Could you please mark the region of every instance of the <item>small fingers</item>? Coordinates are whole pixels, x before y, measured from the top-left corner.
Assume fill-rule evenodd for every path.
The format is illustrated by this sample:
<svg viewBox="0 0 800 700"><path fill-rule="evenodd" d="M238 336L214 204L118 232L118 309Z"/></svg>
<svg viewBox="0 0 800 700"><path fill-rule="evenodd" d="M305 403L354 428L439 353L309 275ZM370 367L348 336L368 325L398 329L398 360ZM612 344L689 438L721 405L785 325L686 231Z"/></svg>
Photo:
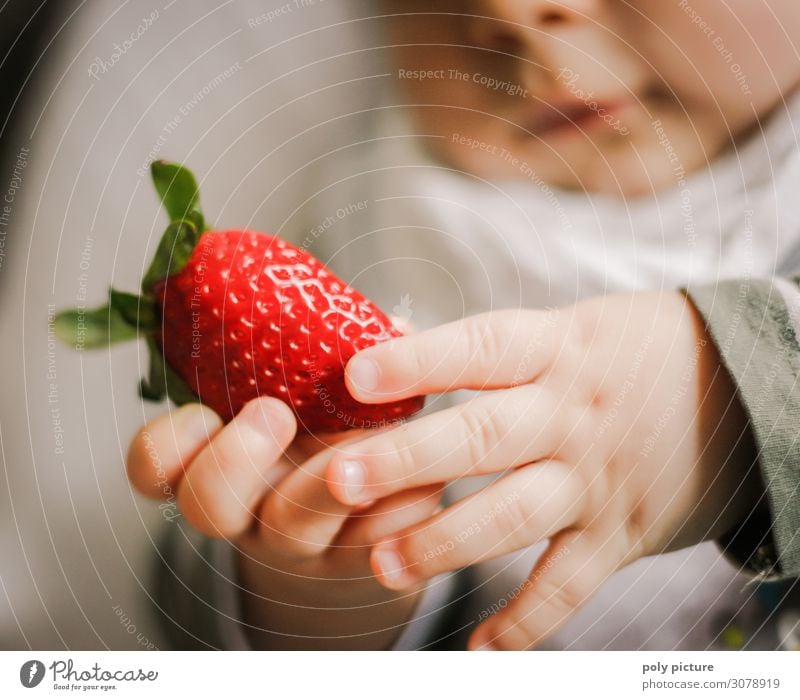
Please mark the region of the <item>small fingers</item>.
<svg viewBox="0 0 800 700"><path fill-rule="evenodd" d="M437 575L500 556L537 543L574 524L582 512L585 500L585 490L574 468L559 462L546 462L522 467L475 494L464 499L431 518L377 545L372 552L372 564L379 581L389 589L402 590Z"/></svg>
<svg viewBox="0 0 800 700"><path fill-rule="evenodd" d="M318 555L327 549L354 508L334 499L324 478L324 471L334 452L342 445L359 439L365 431L359 430L321 436L302 435L287 449L287 457L294 461L294 467L276 487L266 495L259 511L259 525L260 535L269 546L290 556L306 557ZM369 507L366 503L361 509Z"/></svg>
<svg viewBox="0 0 800 700"><path fill-rule="evenodd" d="M138 491L151 498L166 499L171 497L186 468L202 449L222 427L222 420L213 410L198 403L189 404L158 417L140 429L130 444L126 464L129 481Z"/></svg>
<svg viewBox="0 0 800 700"><path fill-rule="evenodd" d="M344 505L333 498L322 476L330 455L329 449L315 455L294 469L274 490L267 494L259 512L259 527L261 536L270 547L288 556L307 557L318 555L328 548L352 510L351 506Z"/></svg>
<svg viewBox="0 0 800 700"><path fill-rule="evenodd" d="M565 419L564 399L541 386L527 385L479 396L463 404L432 414L338 450L331 460L327 475L331 491L341 502L353 505L384 497L399 491L474 475L490 473L551 457L562 444L572 423Z"/></svg>
<svg viewBox="0 0 800 700"><path fill-rule="evenodd" d="M546 367L557 341L555 330L558 311L507 310L488 313L470 317L423 332L397 338L361 351L350 360L346 368L346 381L349 392L358 400L367 403L383 403L424 394L441 393L458 389L486 389L530 382Z"/></svg>
<svg viewBox="0 0 800 700"><path fill-rule="evenodd" d="M520 650L532 648L557 631L603 584L624 562L627 554L623 536L616 534L609 537L599 532L587 530L583 531L565 530L553 538L544 554L540 558L529 578L502 601L498 601L499 612L489 618L475 630L468 643L471 650Z"/></svg>
<svg viewBox="0 0 800 700"><path fill-rule="evenodd" d="M264 492L285 475L291 465L280 461L283 452L292 441L296 431L296 421L289 407L281 401L271 398L260 398L251 401L196 457L178 488L178 503L185 517L195 528L211 537L233 537L249 528L253 519L253 509L261 499Z"/></svg>
<svg viewBox="0 0 800 700"><path fill-rule="evenodd" d="M335 549L372 545L396 532L426 520L438 509L443 491L443 485L436 484L402 492L379 501L366 510L355 515L349 520L335 544Z"/></svg>
<svg viewBox="0 0 800 700"><path fill-rule="evenodd" d="M317 455L295 469L265 498L259 517L261 536L269 546L287 555L301 558L317 556L329 549L338 553L346 549L372 544L391 533L427 518L437 507L442 490L441 485L429 486L397 494L360 510L341 504L332 497L322 476L329 455Z"/></svg>

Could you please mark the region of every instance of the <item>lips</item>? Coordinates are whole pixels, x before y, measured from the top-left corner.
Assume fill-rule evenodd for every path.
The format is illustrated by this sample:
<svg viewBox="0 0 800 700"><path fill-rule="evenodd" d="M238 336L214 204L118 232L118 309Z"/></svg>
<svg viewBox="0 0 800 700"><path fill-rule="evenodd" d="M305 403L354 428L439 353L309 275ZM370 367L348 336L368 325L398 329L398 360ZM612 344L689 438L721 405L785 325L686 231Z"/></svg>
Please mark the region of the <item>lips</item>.
<svg viewBox="0 0 800 700"><path fill-rule="evenodd" d="M550 135L560 131L583 129L606 124L602 117L609 115L616 115L625 105L621 102L603 102L593 99L587 103L571 101L567 102L541 103L533 111L529 111L519 122L524 129L532 134L537 136Z"/></svg>

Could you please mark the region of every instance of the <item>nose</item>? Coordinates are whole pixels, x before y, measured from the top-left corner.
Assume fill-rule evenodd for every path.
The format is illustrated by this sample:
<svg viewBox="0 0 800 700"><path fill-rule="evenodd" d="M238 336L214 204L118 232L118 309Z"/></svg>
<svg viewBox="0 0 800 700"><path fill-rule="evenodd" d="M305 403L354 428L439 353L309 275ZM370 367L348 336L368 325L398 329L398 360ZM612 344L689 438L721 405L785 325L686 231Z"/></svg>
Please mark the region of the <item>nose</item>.
<svg viewBox="0 0 800 700"><path fill-rule="evenodd" d="M472 40L478 45L485 48L513 53L519 53L525 51L541 31L553 32L568 29L596 18L603 0L487 0L477 3L478 7L470 21L470 32Z"/></svg>

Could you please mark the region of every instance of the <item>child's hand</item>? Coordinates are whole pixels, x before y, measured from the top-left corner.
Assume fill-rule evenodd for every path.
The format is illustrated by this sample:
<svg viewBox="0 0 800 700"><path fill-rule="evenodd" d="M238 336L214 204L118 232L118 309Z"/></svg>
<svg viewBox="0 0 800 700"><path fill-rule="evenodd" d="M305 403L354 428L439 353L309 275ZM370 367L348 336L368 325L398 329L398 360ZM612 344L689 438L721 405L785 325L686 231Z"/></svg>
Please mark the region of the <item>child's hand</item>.
<svg viewBox="0 0 800 700"><path fill-rule="evenodd" d="M369 568L369 546L394 531L432 515L438 503L439 487L426 487L396 495L355 511L332 498L321 476L334 451L309 435L295 441L296 419L288 407L277 399L263 398L252 401L225 427L212 410L195 403L154 420L142 429L131 444L127 466L131 483L144 494L158 499L174 495L186 521L208 536L233 539L239 551L240 585L249 592L242 599L248 625L265 631L249 632L254 645L265 648L388 648L413 610L417 595L392 593L377 583ZM350 438L352 432L332 439Z"/></svg>
<svg viewBox="0 0 800 700"><path fill-rule="evenodd" d="M549 538L549 546L529 577L507 600L507 606L476 629L469 647L513 649L530 647L554 632L617 570L637 558L689 545L721 535L745 515L757 497L759 486L745 415L698 314L681 294L646 293L594 299L559 312L509 311L481 315L361 351L347 366L350 391L361 401L380 402L461 388L498 389L462 404L346 446L333 457L325 473L339 502L355 505L402 491L473 475L506 472L504 476L477 493L376 545L371 565L387 588L401 591L437 574L511 552Z"/></svg>

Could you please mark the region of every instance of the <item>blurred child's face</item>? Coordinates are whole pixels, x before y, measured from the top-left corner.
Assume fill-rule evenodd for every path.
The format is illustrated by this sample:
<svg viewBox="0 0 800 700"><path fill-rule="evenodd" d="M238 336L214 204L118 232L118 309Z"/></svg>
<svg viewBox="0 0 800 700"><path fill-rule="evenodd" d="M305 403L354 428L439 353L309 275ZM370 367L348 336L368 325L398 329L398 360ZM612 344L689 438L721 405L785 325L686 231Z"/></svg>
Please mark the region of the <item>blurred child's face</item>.
<svg viewBox="0 0 800 700"><path fill-rule="evenodd" d="M631 196L677 184L681 175L700 168L765 116L800 82L800 0L491 0L441 0L435 3L397 0L391 10L410 15L392 20L398 82L414 105L420 132L440 136L429 141L438 154L457 167L490 178L538 179L553 185Z"/></svg>

